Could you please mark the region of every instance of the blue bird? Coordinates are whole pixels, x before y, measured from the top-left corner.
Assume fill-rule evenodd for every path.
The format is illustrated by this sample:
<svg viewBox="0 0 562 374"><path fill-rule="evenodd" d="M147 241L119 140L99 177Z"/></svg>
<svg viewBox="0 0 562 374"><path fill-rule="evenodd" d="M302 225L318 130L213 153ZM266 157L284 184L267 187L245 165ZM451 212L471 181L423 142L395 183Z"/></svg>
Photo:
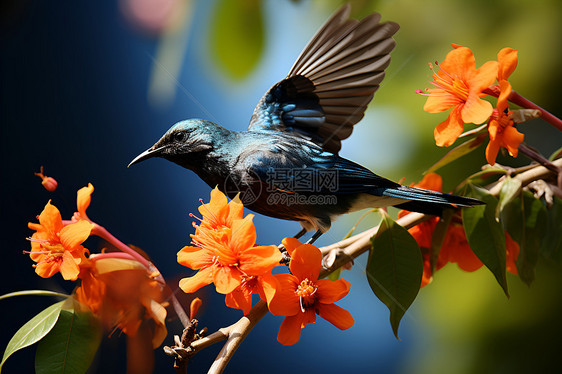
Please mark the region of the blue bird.
<svg viewBox="0 0 562 374"><path fill-rule="evenodd" d="M232 198L239 193L244 205L256 212L276 218L298 221L303 228L295 237L300 237L310 230L316 230L309 243L314 242L320 235L328 230L337 216L365 208L393 206L412 211L437 215L446 207L455 206L468 207L482 202L472 199L404 186L379 176L362 166L338 155L342 141L351 135L354 125L362 119L367 106L384 77L395 42L392 37L400 27L394 22L380 23L380 14L374 13L360 20L349 19L350 5L345 5L326 22L304 49L286 78L276 84L264 95L255 108L247 131L233 132L209 121L198 119L185 120L174 125L150 148L136 157L128 166L153 157L162 157L196 173L211 187L217 187Z"/></svg>

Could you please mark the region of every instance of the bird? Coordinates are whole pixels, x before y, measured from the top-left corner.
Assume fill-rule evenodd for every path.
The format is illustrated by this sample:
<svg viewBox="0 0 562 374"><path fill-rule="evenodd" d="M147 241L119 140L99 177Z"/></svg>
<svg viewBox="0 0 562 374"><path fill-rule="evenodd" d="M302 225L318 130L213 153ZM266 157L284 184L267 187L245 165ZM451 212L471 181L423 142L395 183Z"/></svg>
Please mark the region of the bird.
<svg viewBox="0 0 562 374"><path fill-rule="evenodd" d="M478 200L401 185L378 175L357 163L340 156L341 141L350 136L354 126L363 118L365 110L382 82L390 62L390 54L396 45L393 35L399 30L399 24L390 21L382 23L380 13L373 13L360 20L350 18L350 5L346 4L334 13L317 32L305 47L286 77L268 90L256 106L246 131L232 131L210 121L201 119L189 119L176 123L151 147L132 160L128 167L153 157L164 158L194 172L212 188L217 187L229 197L239 196L246 207L260 214L286 220L298 221L303 228L293 237L300 238L310 230L316 230L307 243L312 243L327 231L337 216L362 209L391 206L427 214L440 215L447 207L467 207L483 203Z"/></svg>

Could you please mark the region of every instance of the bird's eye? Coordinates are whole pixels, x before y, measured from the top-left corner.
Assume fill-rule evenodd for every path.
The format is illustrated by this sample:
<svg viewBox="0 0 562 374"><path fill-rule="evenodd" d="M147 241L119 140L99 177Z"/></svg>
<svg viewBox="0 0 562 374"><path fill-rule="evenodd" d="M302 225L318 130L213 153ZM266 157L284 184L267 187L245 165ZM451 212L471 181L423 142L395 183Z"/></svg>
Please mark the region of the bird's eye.
<svg viewBox="0 0 562 374"><path fill-rule="evenodd" d="M185 138L185 133L181 132L174 132L176 133L172 134L172 139L175 141L179 142L184 140Z"/></svg>

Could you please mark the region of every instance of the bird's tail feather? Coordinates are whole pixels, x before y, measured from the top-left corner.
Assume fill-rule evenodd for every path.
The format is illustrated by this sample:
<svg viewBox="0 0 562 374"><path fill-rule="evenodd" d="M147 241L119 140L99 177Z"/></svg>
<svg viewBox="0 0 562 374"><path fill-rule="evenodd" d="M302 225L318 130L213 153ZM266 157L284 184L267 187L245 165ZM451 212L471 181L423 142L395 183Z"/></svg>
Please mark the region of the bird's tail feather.
<svg viewBox="0 0 562 374"><path fill-rule="evenodd" d="M434 191L410 187L404 186L399 186L395 188L387 188L380 191L372 191L377 195L403 199L411 201L396 205L396 207L406 210L427 214L437 215L441 215L443 208L456 206L459 207L469 207L476 205L485 204L481 201L476 199L458 196Z"/></svg>

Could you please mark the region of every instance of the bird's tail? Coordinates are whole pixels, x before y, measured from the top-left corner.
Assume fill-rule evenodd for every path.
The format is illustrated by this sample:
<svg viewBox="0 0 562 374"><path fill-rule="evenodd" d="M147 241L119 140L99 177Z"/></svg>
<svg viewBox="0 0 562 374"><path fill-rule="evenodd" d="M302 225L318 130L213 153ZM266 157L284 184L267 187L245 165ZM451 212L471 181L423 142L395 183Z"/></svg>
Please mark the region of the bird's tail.
<svg viewBox="0 0 562 374"><path fill-rule="evenodd" d="M449 207L470 207L474 205L478 205L485 204L481 201L476 199L458 196L434 191L400 185L395 188L386 188L381 191L372 192L377 195L411 200L394 206L402 209L427 214L436 215L440 216L444 208Z"/></svg>

